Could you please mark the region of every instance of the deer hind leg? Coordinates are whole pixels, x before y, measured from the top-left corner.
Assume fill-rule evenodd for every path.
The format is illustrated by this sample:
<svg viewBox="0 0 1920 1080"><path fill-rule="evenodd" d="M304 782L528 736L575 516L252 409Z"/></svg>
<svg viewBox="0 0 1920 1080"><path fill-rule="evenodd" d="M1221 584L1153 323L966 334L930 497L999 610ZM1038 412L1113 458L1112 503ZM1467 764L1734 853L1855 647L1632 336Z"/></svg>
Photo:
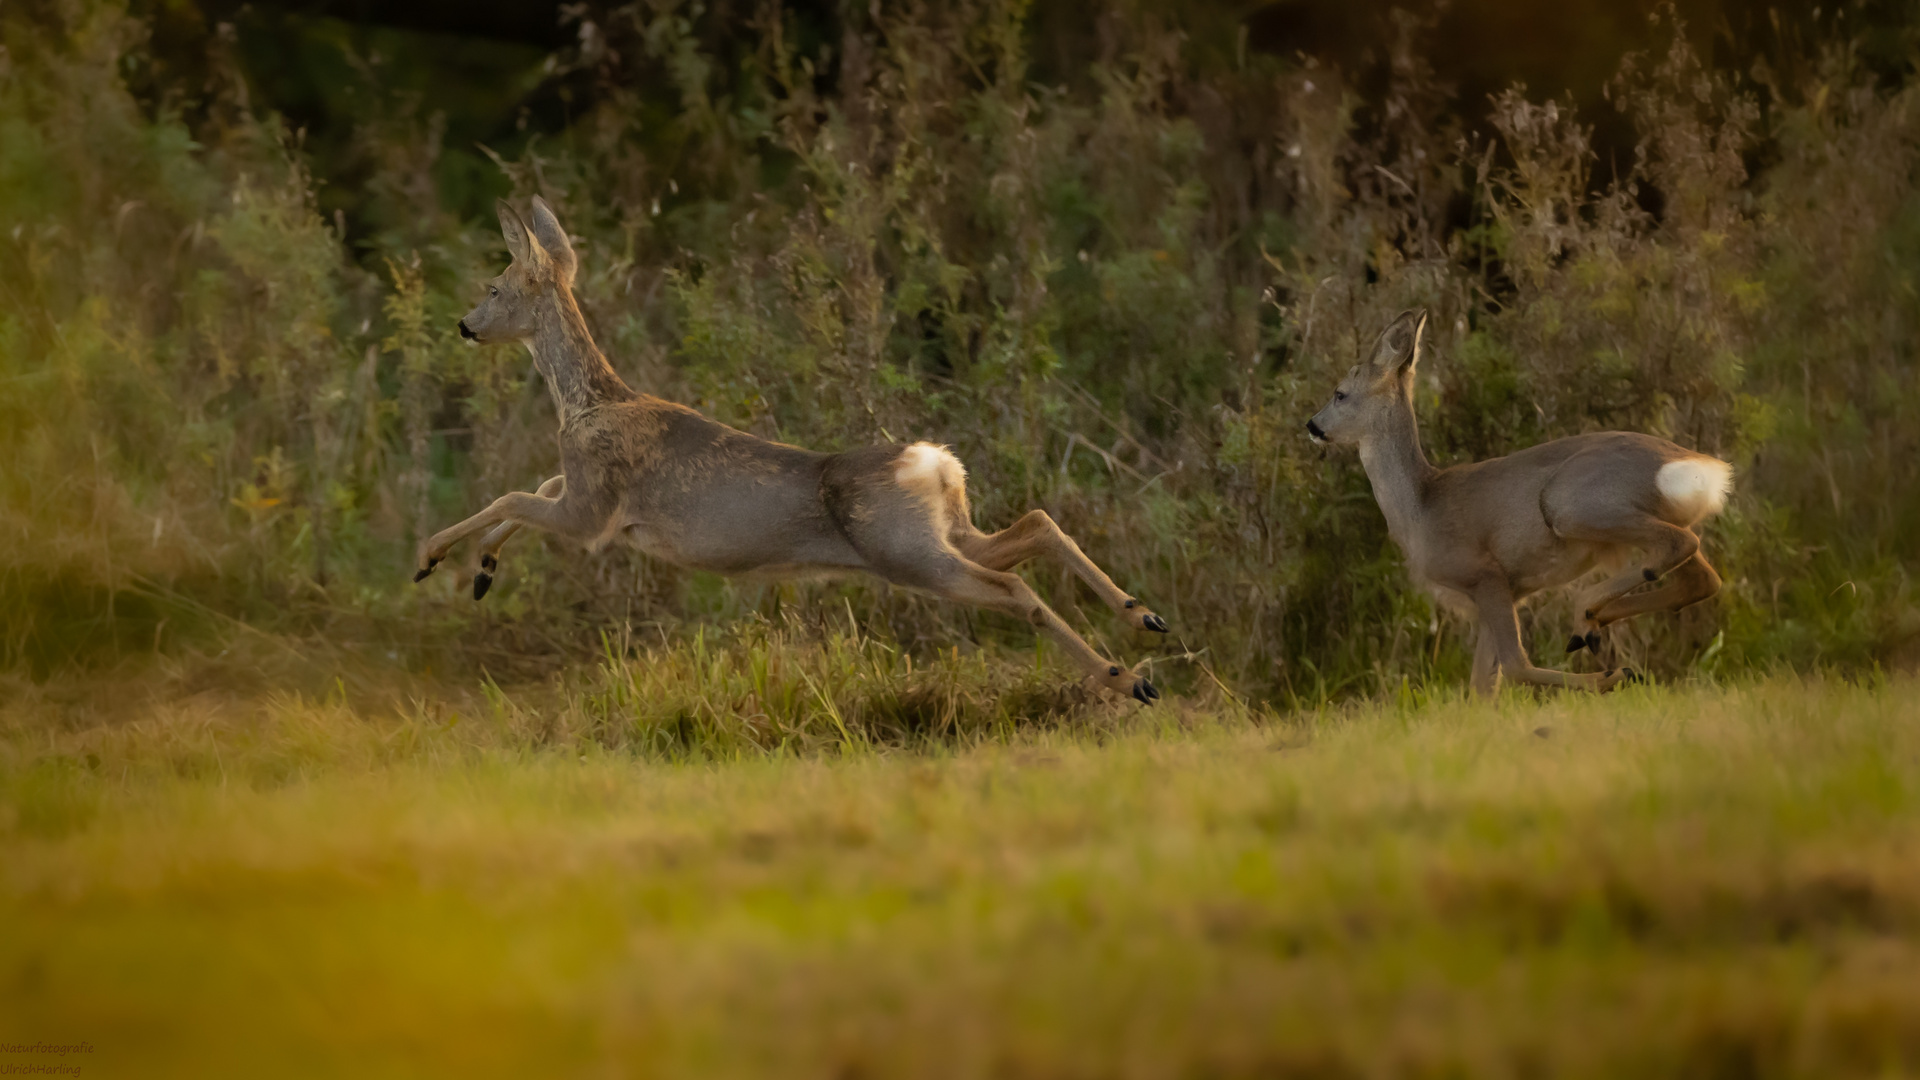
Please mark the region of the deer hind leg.
<svg viewBox="0 0 1920 1080"><path fill-rule="evenodd" d="M414 581L418 582L427 577L444 558L453 545L473 535L506 523L538 528L565 536L581 537L593 534L579 504L569 504L565 498L549 498L527 492L513 492L501 497L481 512L436 534L421 544Z"/></svg>
<svg viewBox="0 0 1920 1080"><path fill-rule="evenodd" d="M1161 695L1148 679L1101 656L1037 596L1026 582L1015 574L990 569L962 556L952 555L924 581L908 582L955 601L1002 612L1021 619L1053 638L1084 671L1102 686L1149 704Z"/></svg>
<svg viewBox="0 0 1920 1080"><path fill-rule="evenodd" d="M478 602L486 595L494 579L494 575L498 568L498 556L507 541L523 527L519 522L509 521L493 528L480 542L479 572L475 575L473 583L473 599ZM551 478L541 484L534 494L544 498L558 499L565 493L565 475L559 475Z"/></svg>
<svg viewBox="0 0 1920 1080"><path fill-rule="evenodd" d="M852 452L829 462L825 486L830 511L869 572L897 585L924 590L955 601L1006 613L1029 623L1058 642L1081 668L1108 688L1149 703L1160 695L1148 680L1104 658L1041 601L1026 582L1013 573L983 565L959 550L956 543L988 541L971 528L961 464L943 448L917 443L898 452L888 448ZM1004 543L999 558L1019 562L1007 551L1017 545Z"/></svg>
<svg viewBox="0 0 1920 1080"><path fill-rule="evenodd" d="M1643 593L1632 593L1608 602L1594 613L1594 621L1602 627L1645 613L1677 610L1705 600L1716 594L1723 582L1701 553L1697 553L1669 574L1659 588Z"/></svg>
<svg viewBox="0 0 1920 1080"><path fill-rule="evenodd" d="M1535 667L1527 656L1520 635L1518 619L1511 590L1504 581L1494 579L1481 585L1474 593L1479 625L1478 632L1485 645L1477 645L1476 677L1479 673L1479 648L1490 648L1494 655L1495 677L1503 676L1517 683L1578 689L1598 692L1610 689L1621 682L1637 680L1637 675L1631 668L1611 669L1601 674L1580 674Z"/></svg>
<svg viewBox="0 0 1920 1080"><path fill-rule="evenodd" d="M1582 646L1595 649L1599 647L1598 631L1608 620L1598 618L1600 612L1635 589L1666 576L1697 557L1701 546L1698 536L1688 529L1645 515L1630 523L1606 528L1560 527L1559 533L1568 539L1597 541L1638 549L1645 555L1644 561L1636 565L1630 559L1627 566L1586 593L1577 604L1585 630L1569 641L1569 652L1576 651Z"/></svg>
<svg viewBox="0 0 1920 1080"><path fill-rule="evenodd" d="M1051 556L1085 582L1107 605L1121 615L1133 628L1163 633L1170 631L1166 620L1120 589L1112 580L1043 509L1028 512L1008 528L988 535L967 526L953 538L954 546L969 560L992 571L1009 571L1024 562L1040 556Z"/></svg>

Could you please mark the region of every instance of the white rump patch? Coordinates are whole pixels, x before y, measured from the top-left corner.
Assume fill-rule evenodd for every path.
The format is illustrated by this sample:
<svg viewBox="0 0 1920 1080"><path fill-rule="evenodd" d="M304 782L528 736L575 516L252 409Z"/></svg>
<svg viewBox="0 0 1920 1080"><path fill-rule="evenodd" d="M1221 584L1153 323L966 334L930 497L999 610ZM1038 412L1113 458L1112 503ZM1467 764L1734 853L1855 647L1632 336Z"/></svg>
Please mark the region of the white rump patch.
<svg viewBox="0 0 1920 1080"><path fill-rule="evenodd" d="M929 499L939 499L948 489L965 485L965 469L959 460L945 447L920 441L905 448L898 460L895 475L896 481L903 487Z"/></svg>
<svg viewBox="0 0 1920 1080"><path fill-rule="evenodd" d="M1688 522L1695 522L1718 513L1723 509L1732 485L1732 466L1715 458L1702 456L1676 460L1663 465L1656 474L1656 484L1660 492Z"/></svg>

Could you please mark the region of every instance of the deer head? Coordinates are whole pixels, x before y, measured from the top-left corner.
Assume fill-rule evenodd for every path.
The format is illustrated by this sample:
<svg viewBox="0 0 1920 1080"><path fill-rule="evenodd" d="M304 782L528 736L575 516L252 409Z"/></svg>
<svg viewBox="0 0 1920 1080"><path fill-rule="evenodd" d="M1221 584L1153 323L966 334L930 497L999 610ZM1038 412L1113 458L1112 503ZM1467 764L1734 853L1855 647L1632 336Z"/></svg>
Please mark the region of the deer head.
<svg viewBox="0 0 1920 1080"><path fill-rule="evenodd" d="M1341 445L1359 444L1371 434L1382 432L1396 410L1410 409L1412 380L1427 320L1426 311L1417 309L1402 312L1378 335L1369 357L1352 367L1337 387L1332 399L1307 423L1308 434L1316 441Z"/></svg>
<svg viewBox="0 0 1920 1080"><path fill-rule="evenodd" d="M506 200L497 202L500 225L513 260L506 270L488 283L488 297L459 322L460 335L472 343L525 342L534 336L544 311L552 309L554 299L568 294L578 265L571 243L550 207L540 196L533 197L531 226Z"/></svg>

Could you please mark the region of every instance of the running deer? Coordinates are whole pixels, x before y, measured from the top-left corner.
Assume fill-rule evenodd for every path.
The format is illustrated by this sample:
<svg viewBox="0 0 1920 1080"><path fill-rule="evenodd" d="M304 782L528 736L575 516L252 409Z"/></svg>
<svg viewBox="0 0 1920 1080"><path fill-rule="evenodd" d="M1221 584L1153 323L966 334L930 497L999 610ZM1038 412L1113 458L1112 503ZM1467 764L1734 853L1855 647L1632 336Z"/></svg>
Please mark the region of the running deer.
<svg viewBox="0 0 1920 1080"><path fill-rule="evenodd" d="M1042 555L1064 564L1136 629L1167 633L1167 622L1119 588L1043 510L1032 510L1002 532L984 534L971 523L963 465L946 448L928 443L873 446L830 455L768 441L708 419L689 408L632 390L619 378L593 340L571 292L577 261L568 237L545 200L535 197L530 223L503 200L498 215L513 261L488 287L488 297L459 323L459 333L473 345L514 342L526 345L557 406L562 472L531 492L508 493L481 512L426 539L420 548L415 582L425 579L456 543L484 532L473 597L483 598L493 579L502 545L522 526L545 530L596 551L621 541L675 565L735 575L782 577L860 571L897 585L1016 616L1049 635L1099 684L1147 703L1160 696L1149 680L1102 657L1037 596L1011 568Z"/></svg>
<svg viewBox="0 0 1920 1080"><path fill-rule="evenodd" d="M1722 580L1702 555L1697 526L1723 508L1732 481L1729 464L1649 435L1624 432L1591 433L1554 440L1505 457L1443 469L1430 466L1420 446L1412 400L1414 373L1427 320L1424 310L1402 312L1381 332L1369 357L1348 371L1331 400L1306 426L1315 442L1355 445L1392 534L1416 579L1478 623L1471 685L1477 693L1492 693L1503 675L1521 683L1603 691L1638 677L1629 667L1591 675L1533 667L1522 645L1515 605L1533 593L1571 582L1597 567L1619 568L1580 599L1585 629L1569 641L1568 652L1600 648L1600 628L1645 612L1675 610L1714 596ZM1635 588L1664 579L1660 587L1637 593Z"/></svg>

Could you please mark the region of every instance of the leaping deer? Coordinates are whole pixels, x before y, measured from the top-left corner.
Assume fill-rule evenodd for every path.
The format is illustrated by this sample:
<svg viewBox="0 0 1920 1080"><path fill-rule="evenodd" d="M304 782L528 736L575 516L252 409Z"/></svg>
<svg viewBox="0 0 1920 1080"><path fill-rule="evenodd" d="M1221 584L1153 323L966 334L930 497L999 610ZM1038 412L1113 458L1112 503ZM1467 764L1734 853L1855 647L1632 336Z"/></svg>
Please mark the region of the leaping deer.
<svg viewBox="0 0 1920 1080"><path fill-rule="evenodd" d="M1723 508L1732 481L1731 465L1657 437L1629 432L1600 432L1558 439L1500 458L1442 469L1430 466L1420 446L1412 400L1413 377L1427 320L1425 311L1406 311L1380 332L1371 355L1348 371L1331 400L1306 426L1314 441L1356 446L1378 502L1415 578L1478 622L1472 682L1475 692L1492 693L1502 674L1522 683L1603 691L1638 677L1629 667L1597 674L1576 674L1532 666L1521 642L1515 604L1535 592L1569 583L1597 566L1623 566L1581 598L1585 630L1570 639L1568 652L1600 647L1599 628L1645 612L1675 610L1714 596L1722 580L1702 555L1697 526ZM1636 587L1665 578L1659 588L1629 595Z"/></svg>
<svg viewBox="0 0 1920 1080"><path fill-rule="evenodd" d="M545 200L534 197L530 225L504 200L498 206L500 224L512 256L511 265L488 285L488 296L458 324L461 335L473 344L517 342L527 346L557 405L562 471L533 493L513 492L421 544L415 582L425 579L455 543L484 531L480 571L473 580L476 601L488 591L501 547L520 527L540 528L596 551L620 540L683 568L782 577L860 570L897 585L1021 617L1054 639L1097 683L1147 703L1160 696L1149 680L1102 657L1010 570L1033 557L1050 556L1067 566L1134 628L1166 633L1167 622L1121 590L1043 510L1033 509L1005 530L986 535L972 525L962 464L946 448L928 443L880 445L829 455L761 439L706 418L689 408L629 389L596 346L571 293L577 262L570 240Z"/></svg>

